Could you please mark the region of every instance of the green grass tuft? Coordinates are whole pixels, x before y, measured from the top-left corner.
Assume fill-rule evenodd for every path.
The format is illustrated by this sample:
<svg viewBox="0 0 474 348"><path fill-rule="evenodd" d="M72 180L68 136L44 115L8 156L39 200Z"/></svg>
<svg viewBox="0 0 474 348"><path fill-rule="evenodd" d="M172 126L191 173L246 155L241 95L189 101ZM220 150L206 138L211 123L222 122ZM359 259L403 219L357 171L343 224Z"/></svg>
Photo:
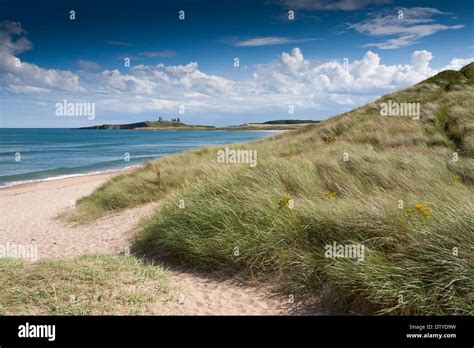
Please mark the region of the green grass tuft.
<svg viewBox="0 0 474 348"><path fill-rule="evenodd" d="M146 265L132 256L88 256L67 260L47 260L34 263L28 263L13 259L0 259L0 274L2 280L0 284L0 314L5 315L119 315L145 314L151 311L148 307L152 307L157 297L167 292L167 275L161 267L150 265Z"/></svg>

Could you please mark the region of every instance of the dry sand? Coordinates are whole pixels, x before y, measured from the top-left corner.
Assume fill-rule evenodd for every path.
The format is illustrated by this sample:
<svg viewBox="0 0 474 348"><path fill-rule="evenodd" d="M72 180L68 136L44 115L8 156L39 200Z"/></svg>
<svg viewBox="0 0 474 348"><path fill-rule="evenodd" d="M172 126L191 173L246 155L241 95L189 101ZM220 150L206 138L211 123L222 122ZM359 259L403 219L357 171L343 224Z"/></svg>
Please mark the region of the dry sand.
<svg viewBox="0 0 474 348"><path fill-rule="evenodd" d="M0 190L0 210L2 214L2 222L0 226L0 244L30 244L38 247L38 258L65 257L70 257L87 254L104 253L118 253L126 248L128 244L129 231L134 228L142 216L152 212L153 206L147 206L128 210L122 213L100 219L92 224L78 227L69 226L55 218L57 215L67 209L71 209L71 205L80 197L91 193L104 182L118 173L102 174L47 181L10 187Z"/></svg>
<svg viewBox="0 0 474 348"><path fill-rule="evenodd" d="M88 225L72 226L57 219L57 215L67 209L72 209L71 204L81 197L90 194L103 183L118 173L109 173L69 178L15 186L0 190L0 245L12 244L35 245L38 250L38 258L68 258L81 255L94 254L118 254L125 251L130 245L129 238L142 218L148 216L159 207L159 203L153 203L102 218ZM156 305L159 313L171 315L238 315L242 314L259 315L286 314L286 299L274 297L266 290L236 285L229 280L223 281L214 279L192 272L169 269L171 276L171 287L176 290L171 297L160 300Z"/></svg>

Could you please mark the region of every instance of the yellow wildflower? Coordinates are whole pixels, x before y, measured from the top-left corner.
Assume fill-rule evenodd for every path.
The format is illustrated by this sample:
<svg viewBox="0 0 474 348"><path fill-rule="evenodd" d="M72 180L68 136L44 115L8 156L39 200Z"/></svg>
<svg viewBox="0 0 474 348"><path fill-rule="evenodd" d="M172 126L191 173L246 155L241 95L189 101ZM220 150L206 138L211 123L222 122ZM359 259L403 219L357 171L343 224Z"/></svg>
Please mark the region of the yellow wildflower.
<svg viewBox="0 0 474 348"><path fill-rule="evenodd" d="M431 216L432 212L431 208L426 204L424 203L419 203L421 204L417 204L414 206L417 212L421 213L423 216L427 217Z"/></svg>
<svg viewBox="0 0 474 348"><path fill-rule="evenodd" d="M287 207L285 208L293 209L294 207L294 201L291 196L286 194L281 199L279 203L280 208Z"/></svg>
<svg viewBox="0 0 474 348"><path fill-rule="evenodd" d="M324 195L329 198L334 199L336 198L337 194L336 192L328 191L329 192L325 192Z"/></svg>
<svg viewBox="0 0 474 348"><path fill-rule="evenodd" d="M429 218L432 214L432 209L425 203L417 203L419 204L415 204L413 207L409 208L406 209L406 212L410 214L416 212L420 214L426 218Z"/></svg>

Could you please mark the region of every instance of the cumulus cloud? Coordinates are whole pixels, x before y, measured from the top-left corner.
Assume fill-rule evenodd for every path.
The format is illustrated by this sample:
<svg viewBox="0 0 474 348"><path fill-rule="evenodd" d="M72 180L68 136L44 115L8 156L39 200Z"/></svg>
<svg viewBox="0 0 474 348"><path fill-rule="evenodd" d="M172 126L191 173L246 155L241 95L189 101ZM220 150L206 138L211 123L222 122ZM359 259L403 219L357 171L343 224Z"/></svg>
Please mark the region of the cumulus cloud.
<svg viewBox="0 0 474 348"><path fill-rule="evenodd" d="M26 32L18 22L8 21L0 21L0 87L1 89L17 93L46 93L52 90L79 91L83 90L80 85L79 80L79 76L69 71L50 69L44 69L34 64L23 62L19 59L18 55L32 48L32 43L24 36Z"/></svg>
<svg viewBox="0 0 474 348"><path fill-rule="evenodd" d="M372 13L369 18L359 23L349 25L349 27L361 33L376 37L392 37L384 41L368 43L364 47L376 47L382 49L394 49L407 46L418 42L423 38L434 34L440 31L462 29L464 26L460 24L450 26L436 23L433 17L448 14L437 9L425 7L415 7L411 8L399 8L390 10L390 12L384 11L376 14ZM399 18L399 10L402 16L403 17Z"/></svg>
<svg viewBox="0 0 474 348"><path fill-rule="evenodd" d="M344 63L337 61L332 61L321 63L305 59L300 49L295 48L289 53L282 53L280 59L257 67L255 81L264 88L276 90L281 93L298 94L308 94L316 92L329 95L342 94L380 94L398 88L404 87L420 81L436 73L437 72L429 67L429 63L432 58L431 52L425 51L416 51L412 53L410 65L387 65L381 64L381 59L379 55L371 51L366 52L362 59Z"/></svg>
<svg viewBox="0 0 474 348"><path fill-rule="evenodd" d="M210 75L200 71L196 62L192 62L185 65L171 66L167 66L160 64L152 66L142 65L137 65L130 69L129 73L122 74L119 70L104 70L101 74L101 82L107 89L125 92L152 94L180 94L189 91L205 94L226 93L230 92L232 87L233 81L214 75Z"/></svg>
<svg viewBox="0 0 474 348"><path fill-rule="evenodd" d="M469 57L471 58L453 58L450 62L450 63L443 67L441 70L458 70L472 62L474 62L474 57Z"/></svg>

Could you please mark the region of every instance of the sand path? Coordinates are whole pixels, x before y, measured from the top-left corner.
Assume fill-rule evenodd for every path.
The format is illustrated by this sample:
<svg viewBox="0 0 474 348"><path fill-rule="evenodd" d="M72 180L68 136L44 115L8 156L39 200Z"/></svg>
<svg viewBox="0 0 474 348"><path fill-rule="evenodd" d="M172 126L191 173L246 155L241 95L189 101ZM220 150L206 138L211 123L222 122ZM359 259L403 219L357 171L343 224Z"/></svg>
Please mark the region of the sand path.
<svg viewBox="0 0 474 348"><path fill-rule="evenodd" d="M38 258L65 258L90 254L118 254L123 252L130 246L129 238L141 219L151 214L160 204L154 203L131 209L97 220L91 224L79 226L71 226L54 218L66 209L71 209L71 203L83 196L91 193L104 182L116 174L108 173L104 174L70 178L18 186L0 190L0 245L13 244L34 245L38 251ZM152 312L173 315L264 315L287 314L285 299L273 297L267 290L237 285L230 280L220 281L192 272L169 269L173 295L159 300Z"/></svg>

